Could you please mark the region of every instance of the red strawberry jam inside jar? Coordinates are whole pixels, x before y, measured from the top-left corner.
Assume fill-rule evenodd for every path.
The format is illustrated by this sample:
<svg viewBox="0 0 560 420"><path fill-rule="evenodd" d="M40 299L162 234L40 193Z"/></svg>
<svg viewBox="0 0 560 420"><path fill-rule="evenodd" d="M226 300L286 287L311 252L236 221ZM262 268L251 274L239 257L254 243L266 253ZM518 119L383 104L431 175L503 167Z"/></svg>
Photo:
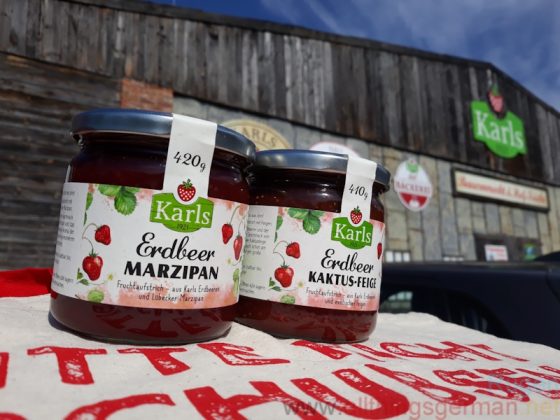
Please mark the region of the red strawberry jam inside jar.
<svg viewBox="0 0 560 420"><path fill-rule="evenodd" d="M210 122L175 114L120 109L116 110L94 110L77 115L72 121L72 134L81 148L70 164L63 192L52 289L51 314L60 323L79 334L107 341L147 344L186 343L208 340L227 334L235 315L234 308L237 301L250 194L246 174L255 157L255 145L240 134Z"/></svg>
<svg viewBox="0 0 560 420"><path fill-rule="evenodd" d="M369 160L331 153L299 150L272 150L259 152L250 175L251 195L244 263L242 275L237 321L246 325L281 337L340 343L358 342L367 339L375 327L380 294L381 268L384 234L384 208L379 197L389 189L390 174L385 168Z"/></svg>

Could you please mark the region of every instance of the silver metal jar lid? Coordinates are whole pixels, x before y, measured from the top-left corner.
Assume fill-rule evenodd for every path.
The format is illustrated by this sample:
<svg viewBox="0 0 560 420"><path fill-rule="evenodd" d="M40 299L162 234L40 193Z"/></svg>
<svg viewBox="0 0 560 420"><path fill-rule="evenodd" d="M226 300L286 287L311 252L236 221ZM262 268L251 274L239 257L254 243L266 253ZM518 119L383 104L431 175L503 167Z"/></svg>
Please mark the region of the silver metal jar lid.
<svg viewBox="0 0 560 420"><path fill-rule="evenodd" d="M126 109L95 109L78 114L73 118L71 132L74 137L79 138L86 134L97 133L115 133L145 135L166 138L170 135L173 118L171 113L142 110ZM228 128L218 125L216 137L216 147L240 155L247 157L253 161L255 157L256 148L253 142L242 135Z"/></svg>
<svg viewBox="0 0 560 420"><path fill-rule="evenodd" d="M283 169L306 170L323 171L328 172L345 174L347 169L348 159L347 155L333 153L320 151L304 150L269 150L265 151L259 151L256 155L255 167L265 167ZM377 168L375 183L380 184L385 192L389 190L390 174L388 170L378 163Z"/></svg>

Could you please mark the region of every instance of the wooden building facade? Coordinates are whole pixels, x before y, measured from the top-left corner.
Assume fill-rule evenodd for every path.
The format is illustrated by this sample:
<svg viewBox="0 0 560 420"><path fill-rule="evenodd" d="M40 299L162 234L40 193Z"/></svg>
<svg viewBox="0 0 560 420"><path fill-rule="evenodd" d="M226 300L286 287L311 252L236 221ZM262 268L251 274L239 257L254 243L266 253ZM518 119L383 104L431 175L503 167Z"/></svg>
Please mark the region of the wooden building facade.
<svg viewBox="0 0 560 420"><path fill-rule="evenodd" d="M68 162L77 149L67 134L73 113L95 107L129 106L180 112L221 122L241 117L271 125L296 147L305 149L322 140L346 145L362 156L378 160L394 172L401 161L413 157L424 167L434 186L432 201L423 212L411 212L402 206L393 190L387 195L388 249L416 260L480 259L479 246L484 240L507 244L511 249L532 242L543 252L560 249L560 158L560 114L491 64L430 53L376 42L251 20L228 17L128 0L0 0L0 268L51 265L54 252L61 187ZM484 100L491 85L498 85L507 108L524 122L527 153L503 159L474 138L471 102ZM462 169L547 190L549 208L538 210L458 196L452 184L453 169ZM519 257L522 250L512 250Z"/></svg>

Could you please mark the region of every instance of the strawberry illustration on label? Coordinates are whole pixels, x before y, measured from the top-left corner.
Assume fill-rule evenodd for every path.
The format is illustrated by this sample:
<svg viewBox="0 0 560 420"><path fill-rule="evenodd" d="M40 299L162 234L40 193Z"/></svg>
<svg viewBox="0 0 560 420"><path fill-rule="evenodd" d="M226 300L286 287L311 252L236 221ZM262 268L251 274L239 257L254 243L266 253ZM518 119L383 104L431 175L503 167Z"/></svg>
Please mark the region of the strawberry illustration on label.
<svg viewBox="0 0 560 420"><path fill-rule="evenodd" d="M286 248L286 255L287 255L296 259L300 258L300 248L299 243L295 242L291 242L293 243L288 244Z"/></svg>
<svg viewBox="0 0 560 420"><path fill-rule="evenodd" d="M110 227L107 225L103 225L96 229L94 237L96 241L105 245L109 245L111 242L111 236Z"/></svg>
<svg viewBox="0 0 560 420"><path fill-rule="evenodd" d="M362 213L358 206L351 211L350 216L352 223L356 225L360 223L362 219Z"/></svg>
<svg viewBox="0 0 560 420"><path fill-rule="evenodd" d="M191 201L194 197L196 192L196 189L191 182L189 178L186 182L184 182L177 187L177 192L179 196L180 199L185 202Z"/></svg>
<svg viewBox="0 0 560 420"><path fill-rule="evenodd" d="M231 224L227 223L222 226L222 239L224 244L227 244L232 237L233 235L233 228Z"/></svg>
<svg viewBox="0 0 560 420"><path fill-rule="evenodd" d="M504 110L504 99L499 90L496 84L493 84L490 90L488 91L487 96L492 109L497 115L501 115Z"/></svg>
<svg viewBox="0 0 560 420"><path fill-rule="evenodd" d="M235 259L238 260L240 259L241 252L243 247L243 237L239 235L238 235L234 241L233 246Z"/></svg>
<svg viewBox="0 0 560 420"><path fill-rule="evenodd" d="M275 270L274 275L275 279L281 284L281 286L285 288L291 286L294 273L294 272L292 268L284 264L283 265L279 267Z"/></svg>
<svg viewBox="0 0 560 420"><path fill-rule="evenodd" d="M82 266L85 273L86 273L90 280L94 281L100 278L101 271L103 264L103 259L96 254L92 252L91 254L83 259Z"/></svg>
<svg viewBox="0 0 560 420"><path fill-rule="evenodd" d="M382 254L383 249L381 241L379 244L378 242L377 249L377 253L378 259L380 259Z"/></svg>

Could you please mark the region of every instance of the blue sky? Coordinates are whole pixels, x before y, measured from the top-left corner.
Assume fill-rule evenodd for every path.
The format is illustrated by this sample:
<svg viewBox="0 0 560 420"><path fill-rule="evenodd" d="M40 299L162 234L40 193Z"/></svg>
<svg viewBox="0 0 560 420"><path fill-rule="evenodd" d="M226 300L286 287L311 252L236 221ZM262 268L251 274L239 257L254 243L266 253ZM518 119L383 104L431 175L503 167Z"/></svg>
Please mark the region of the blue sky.
<svg viewBox="0 0 560 420"><path fill-rule="evenodd" d="M361 37L448 54L491 62L507 73L549 104L560 111L560 0L297 0L158 0L153 2L173 4L212 12L271 21L306 27L322 31Z"/></svg>

